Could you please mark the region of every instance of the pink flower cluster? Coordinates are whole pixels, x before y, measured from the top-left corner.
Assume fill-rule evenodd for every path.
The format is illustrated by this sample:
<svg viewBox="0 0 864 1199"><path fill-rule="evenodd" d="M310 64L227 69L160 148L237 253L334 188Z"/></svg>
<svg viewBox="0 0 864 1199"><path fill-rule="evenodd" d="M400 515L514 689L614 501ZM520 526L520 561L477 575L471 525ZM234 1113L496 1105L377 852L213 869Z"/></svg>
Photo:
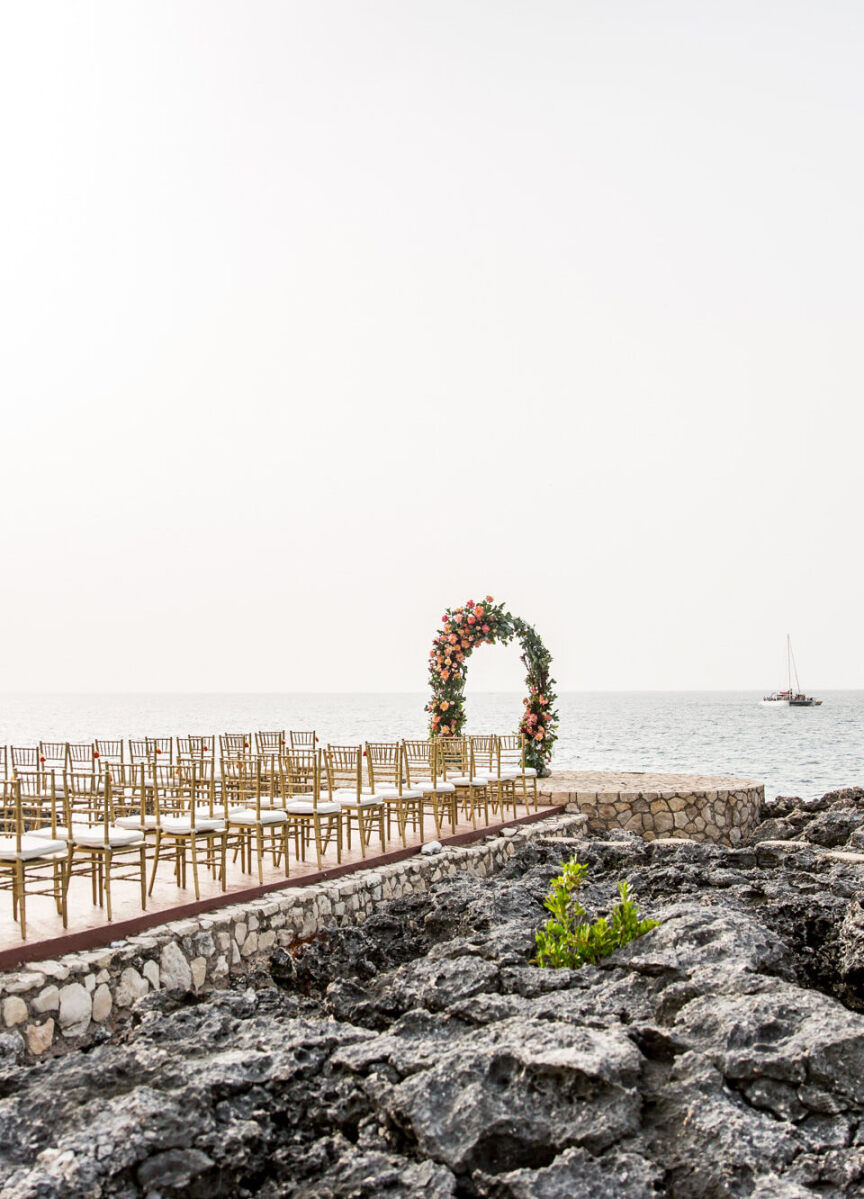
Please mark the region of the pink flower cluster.
<svg viewBox="0 0 864 1199"><path fill-rule="evenodd" d="M432 683L435 696L426 707L431 714L432 730L444 736L458 733L465 718L456 694L459 689L458 681L464 677L466 659L477 645L494 642L498 610L492 607L494 599L491 595L479 603L469 599L463 607L450 610L442 616L442 626L433 642L433 647L429 654ZM447 691L453 692L451 698L447 698Z"/></svg>
<svg viewBox="0 0 864 1199"><path fill-rule="evenodd" d="M532 686L531 693L523 701L525 709L520 726L520 732L528 739L540 743L544 741L548 733L551 722L551 714L548 709L549 699Z"/></svg>

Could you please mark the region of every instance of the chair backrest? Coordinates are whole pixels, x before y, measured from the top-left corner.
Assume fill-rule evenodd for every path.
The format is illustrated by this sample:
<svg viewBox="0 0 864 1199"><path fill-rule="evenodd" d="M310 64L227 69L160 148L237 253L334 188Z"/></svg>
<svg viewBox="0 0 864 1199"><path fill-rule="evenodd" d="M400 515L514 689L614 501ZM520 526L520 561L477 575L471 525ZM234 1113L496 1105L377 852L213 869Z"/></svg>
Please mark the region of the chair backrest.
<svg viewBox="0 0 864 1199"><path fill-rule="evenodd" d="M0 747L0 777L5 780L9 777L9 761L8 748L5 744Z"/></svg>
<svg viewBox="0 0 864 1199"><path fill-rule="evenodd" d="M285 730L277 730L273 731L256 731L255 736L256 751L261 755L279 755L283 753L286 743L286 735Z"/></svg>
<svg viewBox="0 0 864 1199"><path fill-rule="evenodd" d="M199 815L213 815L215 793L212 763L192 761L179 763L169 768L151 767L154 822L160 827L165 817L179 817L188 821L190 830L194 830Z"/></svg>
<svg viewBox="0 0 864 1199"><path fill-rule="evenodd" d="M401 742L367 743L365 749L369 785L373 792L384 787L397 789L401 795L403 775L403 747Z"/></svg>
<svg viewBox="0 0 864 1199"><path fill-rule="evenodd" d="M497 739L493 733L483 735L471 735L468 739L473 760L472 770L488 770L493 771L497 769L498 763Z"/></svg>
<svg viewBox="0 0 864 1199"><path fill-rule="evenodd" d="M524 770L525 764L524 752L525 748L525 737L520 733L502 735L497 738L499 751L499 760L502 768L517 769L521 774Z"/></svg>
<svg viewBox="0 0 864 1199"><path fill-rule="evenodd" d="M292 749L308 749L315 750L318 745L317 733L313 730L309 731L295 730L289 730L289 744Z"/></svg>
<svg viewBox="0 0 864 1199"><path fill-rule="evenodd" d="M433 739L438 755L440 771L444 778L449 774L453 776L463 776L469 773L470 767L470 749L467 739L461 736L440 736Z"/></svg>
<svg viewBox="0 0 864 1199"><path fill-rule="evenodd" d="M95 743L67 743L67 765L70 770L77 773L94 773L97 757Z"/></svg>
<svg viewBox="0 0 864 1199"><path fill-rule="evenodd" d="M54 835L58 824L62 824L65 816L63 802L62 783L58 786L55 781L55 771L46 772L29 772L14 777L18 788L18 801L22 816L22 829L25 833L31 830L49 827Z"/></svg>
<svg viewBox="0 0 864 1199"><path fill-rule="evenodd" d="M62 772L68 768L68 742L59 742L39 741L39 767L43 770L56 770Z"/></svg>
<svg viewBox="0 0 864 1199"><path fill-rule="evenodd" d="M77 774L68 771L64 777L64 813L66 826L77 825L85 825L92 828L99 827L104 828L104 842L108 843L108 830L113 821L110 774Z"/></svg>
<svg viewBox="0 0 864 1199"><path fill-rule="evenodd" d="M208 762L213 763L215 755L215 740L214 736L191 735L176 738L177 748L177 762Z"/></svg>
<svg viewBox="0 0 864 1199"><path fill-rule="evenodd" d="M415 781L430 779L435 783L438 775L438 755L435 748L435 740L415 740L403 740L403 761L406 783L410 789L412 776Z"/></svg>
<svg viewBox="0 0 864 1199"><path fill-rule="evenodd" d="M0 781L0 836L7 838L14 838L16 852L21 852L21 839L24 832L21 805L20 782L17 777Z"/></svg>
<svg viewBox="0 0 864 1199"><path fill-rule="evenodd" d="M115 740L95 739L94 744L94 755L100 762L125 763L125 743L123 739Z"/></svg>
<svg viewBox="0 0 864 1199"><path fill-rule="evenodd" d="M155 762L159 764L170 765L173 761L173 737L148 737L129 740L130 756L130 761L135 764Z"/></svg>
<svg viewBox="0 0 864 1199"><path fill-rule="evenodd" d="M362 774L363 752L361 745L347 746L328 745L324 751L324 759L325 775L321 783L326 786L331 795L338 789L351 791L359 798L362 788Z"/></svg>
<svg viewBox="0 0 864 1199"><path fill-rule="evenodd" d="M253 738L250 733L224 733L219 735L220 753L221 758L251 758Z"/></svg>
<svg viewBox="0 0 864 1199"><path fill-rule="evenodd" d="M232 773L231 786L232 806L239 806L256 813L257 817L260 821L262 805L262 771L261 762L259 758L239 757L227 763ZM223 777L223 799L225 794Z"/></svg>
<svg viewBox="0 0 864 1199"><path fill-rule="evenodd" d="M152 809L152 802L148 809L146 779L147 763L134 764L111 760L105 760L100 757L97 765L102 776L109 775L112 800L116 816L136 816Z"/></svg>
<svg viewBox="0 0 864 1199"><path fill-rule="evenodd" d="M315 791L319 765L319 752L309 748L291 749L280 757L281 776L280 783L283 797L286 801L292 798L306 800L312 798Z"/></svg>
<svg viewBox="0 0 864 1199"><path fill-rule="evenodd" d="M10 746L11 768L12 772L38 772L40 768L40 755L38 746Z"/></svg>

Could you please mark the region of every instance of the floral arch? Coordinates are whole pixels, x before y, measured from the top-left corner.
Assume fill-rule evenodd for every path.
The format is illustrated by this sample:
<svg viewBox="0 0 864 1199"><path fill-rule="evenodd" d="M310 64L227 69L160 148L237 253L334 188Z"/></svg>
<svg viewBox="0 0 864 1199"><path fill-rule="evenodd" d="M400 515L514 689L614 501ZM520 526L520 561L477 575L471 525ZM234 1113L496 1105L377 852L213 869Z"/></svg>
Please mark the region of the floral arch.
<svg viewBox="0 0 864 1199"><path fill-rule="evenodd" d="M550 677L551 656L533 627L507 611L504 605L495 603L491 595L479 603L469 599L464 606L446 610L429 655L429 676L432 695L426 709L430 714L430 736L455 736L461 734L466 718L464 693L467 671L467 661L474 649L483 644L509 644L515 636L522 647L521 659L526 669L526 681L528 688L520 728L526 739L526 764L535 768L541 778L549 773L548 765L557 735L558 714L554 707L557 697L553 689L555 680Z"/></svg>

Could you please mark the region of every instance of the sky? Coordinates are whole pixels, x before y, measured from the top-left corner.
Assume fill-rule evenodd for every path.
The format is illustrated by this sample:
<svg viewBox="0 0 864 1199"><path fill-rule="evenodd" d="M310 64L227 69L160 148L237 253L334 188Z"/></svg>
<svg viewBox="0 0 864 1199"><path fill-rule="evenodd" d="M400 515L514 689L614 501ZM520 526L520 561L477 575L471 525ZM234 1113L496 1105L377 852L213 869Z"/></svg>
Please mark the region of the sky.
<svg viewBox="0 0 864 1199"><path fill-rule="evenodd" d="M3 451L0 469L0 691L422 691L429 644L445 608L490 593L536 627L552 652L559 690L773 688L785 683L785 633L792 633L804 688L863 688L861 509L864 234L864 7L857 3L610 0L289 2L21 0L0 5L0 398ZM493 647L472 661L471 686L517 691L522 679L516 650Z"/></svg>

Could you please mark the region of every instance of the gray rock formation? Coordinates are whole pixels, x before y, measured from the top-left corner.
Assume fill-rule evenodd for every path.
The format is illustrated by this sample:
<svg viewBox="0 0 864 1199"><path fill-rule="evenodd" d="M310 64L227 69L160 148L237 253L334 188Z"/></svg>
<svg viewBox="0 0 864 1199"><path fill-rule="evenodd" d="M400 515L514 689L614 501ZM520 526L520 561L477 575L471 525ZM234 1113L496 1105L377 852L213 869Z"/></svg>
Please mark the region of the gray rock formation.
<svg viewBox="0 0 864 1199"><path fill-rule="evenodd" d="M292 954L276 951L268 969L208 998L158 991L136 1001L131 1022L100 1046L25 1068L11 1036L0 1060L0 1183L4 1199L62 1196L253 1196L292 1199L469 1199L800 1199L829 1196L864 1199L864 872L853 862L826 855L824 846L847 845L864 821L864 790L848 789L805 807L798 799L764 815L775 831L738 850L682 841L645 843L634 836L529 843L502 874L486 882L463 875L388 906L361 927L332 931ZM581 898L592 916L609 909L618 877L629 879L645 912L661 926L595 967L552 972L530 966L535 929L545 920L541 902L561 861L575 854L592 868Z"/></svg>

